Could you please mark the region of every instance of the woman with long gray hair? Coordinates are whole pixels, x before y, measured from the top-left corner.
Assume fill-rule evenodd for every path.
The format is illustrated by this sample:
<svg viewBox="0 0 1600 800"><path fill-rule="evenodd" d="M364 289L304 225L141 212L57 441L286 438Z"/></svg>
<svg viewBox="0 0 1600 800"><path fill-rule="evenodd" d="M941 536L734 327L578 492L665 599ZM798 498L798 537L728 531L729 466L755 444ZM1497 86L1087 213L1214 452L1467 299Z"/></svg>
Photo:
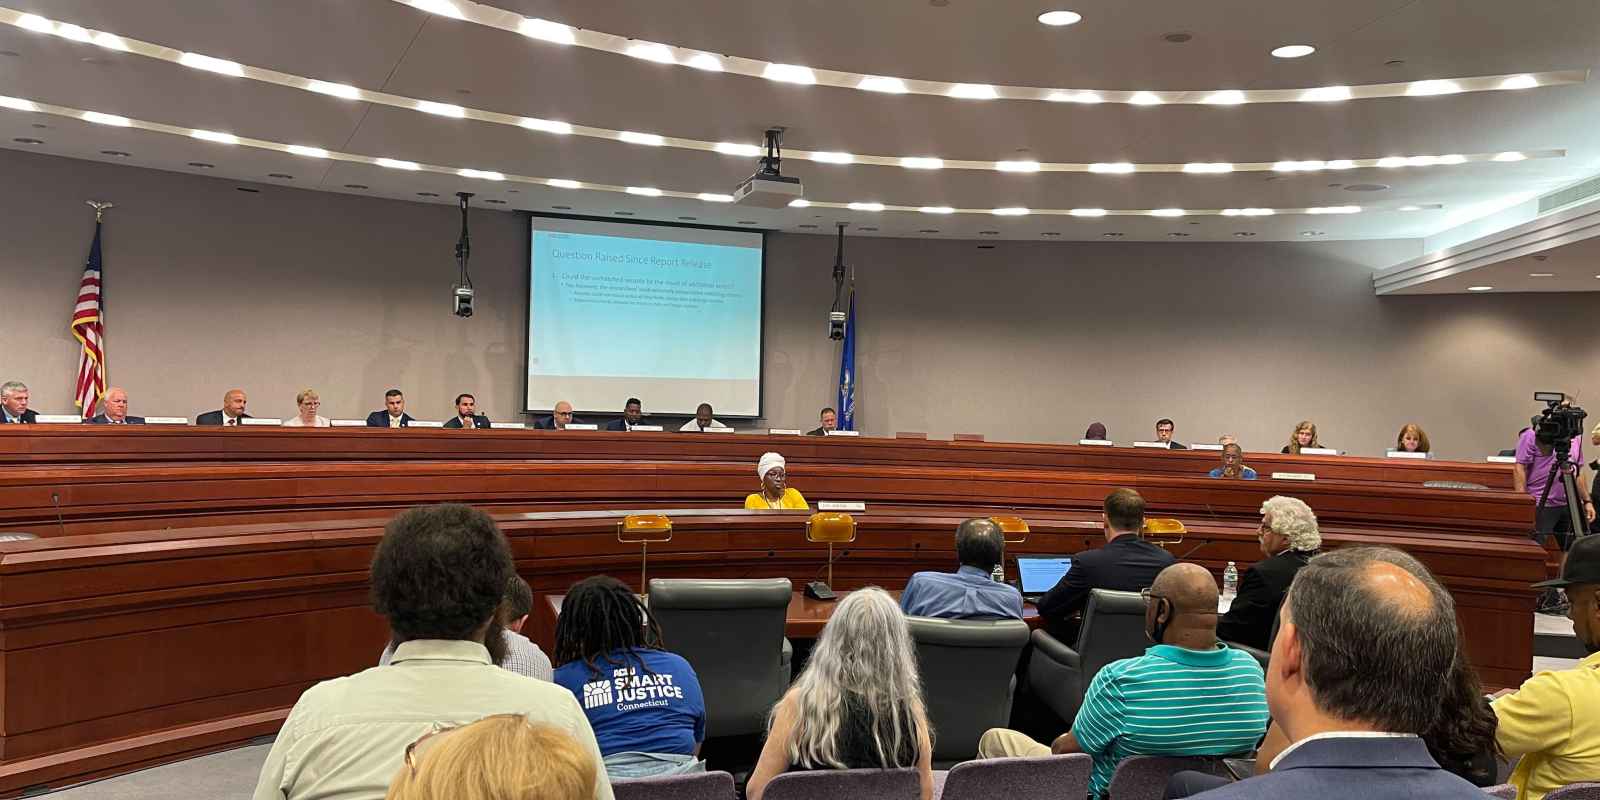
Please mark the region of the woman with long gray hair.
<svg viewBox="0 0 1600 800"><path fill-rule="evenodd" d="M880 588L857 589L841 601L820 636L805 669L772 711L766 742L746 787L748 800L761 800L768 783L782 772L804 770L914 767L919 771L922 800L932 797L931 734L920 686L915 651L906 621L896 601Z"/></svg>

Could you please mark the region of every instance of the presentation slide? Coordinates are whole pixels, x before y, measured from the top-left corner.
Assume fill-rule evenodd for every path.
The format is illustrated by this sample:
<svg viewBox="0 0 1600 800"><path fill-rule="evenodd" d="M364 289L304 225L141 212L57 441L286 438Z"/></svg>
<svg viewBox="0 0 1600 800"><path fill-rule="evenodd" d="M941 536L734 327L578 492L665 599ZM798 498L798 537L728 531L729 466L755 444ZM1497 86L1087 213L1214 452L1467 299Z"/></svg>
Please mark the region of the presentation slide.
<svg viewBox="0 0 1600 800"><path fill-rule="evenodd" d="M711 403L718 418L756 417L760 412L762 350L763 236L758 233L533 217L531 224L527 411L549 411L560 399L571 402L586 422L602 422L620 413L627 398L639 397L647 415L692 415L701 402Z"/></svg>

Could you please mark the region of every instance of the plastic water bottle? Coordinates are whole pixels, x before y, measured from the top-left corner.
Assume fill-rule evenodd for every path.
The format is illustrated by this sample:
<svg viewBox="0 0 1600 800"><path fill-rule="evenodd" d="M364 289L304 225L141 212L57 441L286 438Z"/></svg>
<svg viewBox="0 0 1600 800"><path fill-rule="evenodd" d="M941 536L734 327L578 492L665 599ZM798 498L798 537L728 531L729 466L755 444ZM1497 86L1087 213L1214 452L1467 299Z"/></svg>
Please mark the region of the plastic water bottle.
<svg viewBox="0 0 1600 800"><path fill-rule="evenodd" d="M991 573L991 578L994 582L1001 583L1005 583L1005 575L1002 561L995 565Z"/></svg>
<svg viewBox="0 0 1600 800"><path fill-rule="evenodd" d="M1223 574L1223 579L1222 592L1225 597L1231 598L1235 596L1237 591L1239 578L1238 571L1235 562L1229 560Z"/></svg>

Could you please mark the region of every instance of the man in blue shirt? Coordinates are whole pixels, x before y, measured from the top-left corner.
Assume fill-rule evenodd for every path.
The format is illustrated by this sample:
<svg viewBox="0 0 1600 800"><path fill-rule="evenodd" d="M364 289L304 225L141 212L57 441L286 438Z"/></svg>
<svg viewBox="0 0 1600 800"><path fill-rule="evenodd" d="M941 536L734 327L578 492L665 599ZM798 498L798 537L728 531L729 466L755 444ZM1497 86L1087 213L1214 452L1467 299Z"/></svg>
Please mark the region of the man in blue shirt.
<svg viewBox="0 0 1600 800"><path fill-rule="evenodd" d="M901 595L900 604L905 614L913 616L961 619L972 618L1022 618L1022 599L1018 589L992 579L993 568L1003 560L1004 540L1000 527L989 518L977 518L964 521L957 528L955 540L956 552L960 566L954 574L925 571L914 574Z"/></svg>

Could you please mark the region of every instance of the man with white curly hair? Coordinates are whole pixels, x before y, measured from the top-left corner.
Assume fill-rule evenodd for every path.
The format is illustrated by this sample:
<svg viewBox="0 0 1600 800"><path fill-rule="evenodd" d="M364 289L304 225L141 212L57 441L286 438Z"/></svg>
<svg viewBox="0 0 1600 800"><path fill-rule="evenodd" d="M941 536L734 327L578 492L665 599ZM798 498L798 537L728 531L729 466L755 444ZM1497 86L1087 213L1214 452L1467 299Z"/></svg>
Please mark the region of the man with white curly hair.
<svg viewBox="0 0 1600 800"><path fill-rule="evenodd" d="M1218 635L1222 639L1263 650L1270 649L1272 627L1283 599L1296 574L1322 547L1316 516L1306 503L1296 498L1274 495L1260 509L1262 518L1258 531L1261 551L1266 558L1257 562L1242 575L1237 594L1228 611L1218 622Z"/></svg>

